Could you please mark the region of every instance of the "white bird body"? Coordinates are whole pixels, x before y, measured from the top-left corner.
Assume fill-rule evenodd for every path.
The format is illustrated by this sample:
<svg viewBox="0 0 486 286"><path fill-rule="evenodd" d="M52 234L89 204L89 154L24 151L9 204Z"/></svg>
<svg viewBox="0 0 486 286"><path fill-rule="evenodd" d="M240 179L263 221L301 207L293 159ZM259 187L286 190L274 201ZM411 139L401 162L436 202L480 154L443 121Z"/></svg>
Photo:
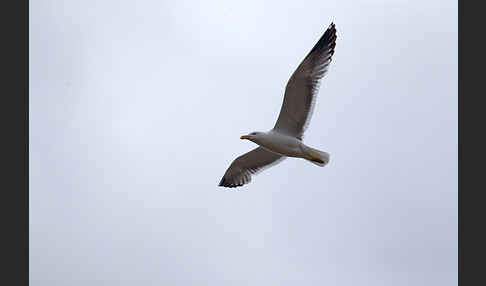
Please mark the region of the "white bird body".
<svg viewBox="0 0 486 286"><path fill-rule="evenodd" d="M330 157L328 153L317 150L306 145L300 140L298 138L284 134L274 130L271 130L267 132L255 132L256 134L243 139L247 139L259 145L270 152L276 153L282 156L300 158L308 160L320 166L322 166L328 163Z"/></svg>
<svg viewBox="0 0 486 286"><path fill-rule="evenodd" d="M284 98L278 119L273 129L267 132L253 132L247 135L241 136L241 139L247 139L259 145L259 147L236 158L225 173L219 184L224 187L238 187L249 183L252 175L268 167L276 164L288 157L302 158L322 167L329 163L330 154L307 146L301 141L311 118L321 79L327 72L335 48L336 34L335 26L332 22L329 27L291 76L286 86Z"/></svg>
<svg viewBox="0 0 486 286"><path fill-rule="evenodd" d="M292 157L304 158L304 153L303 149L304 144L298 139L294 137L279 133L272 130L271 131L258 133L257 135L249 139L251 141L272 152L278 153L283 156Z"/></svg>

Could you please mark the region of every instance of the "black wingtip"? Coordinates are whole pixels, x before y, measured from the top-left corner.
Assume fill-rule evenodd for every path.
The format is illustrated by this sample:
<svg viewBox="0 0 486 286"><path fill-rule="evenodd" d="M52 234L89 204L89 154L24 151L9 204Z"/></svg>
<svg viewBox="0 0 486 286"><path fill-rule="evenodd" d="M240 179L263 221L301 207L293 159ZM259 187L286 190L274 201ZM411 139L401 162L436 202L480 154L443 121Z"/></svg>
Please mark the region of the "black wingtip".
<svg viewBox="0 0 486 286"><path fill-rule="evenodd" d="M334 52L335 42L337 37L336 32L335 24L332 22L331 23L324 33L309 53L308 55L312 54L315 51L326 47L331 49L331 54L335 53Z"/></svg>
<svg viewBox="0 0 486 286"><path fill-rule="evenodd" d="M218 186L223 187L224 187L225 183L225 181L224 176L219 183Z"/></svg>
<svg viewBox="0 0 486 286"><path fill-rule="evenodd" d="M326 33L335 33L336 29L336 27L334 23L335 22L331 22L327 29L326 28Z"/></svg>
<svg viewBox="0 0 486 286"><path fill-rule="evenodd" d="M229 182L223 177L218 185L218 186L223 187L230 188L234 188L239 187L245 185L241 183L235 184Z"/></svg>
<svg viewBox="0 0 486 286"><path fill-rule="evenodd" d="M220 182L218 186L223 187L228 187L230 188L235 187L233 185L228 182L225 178L226 177L223 177Z"/></svg>

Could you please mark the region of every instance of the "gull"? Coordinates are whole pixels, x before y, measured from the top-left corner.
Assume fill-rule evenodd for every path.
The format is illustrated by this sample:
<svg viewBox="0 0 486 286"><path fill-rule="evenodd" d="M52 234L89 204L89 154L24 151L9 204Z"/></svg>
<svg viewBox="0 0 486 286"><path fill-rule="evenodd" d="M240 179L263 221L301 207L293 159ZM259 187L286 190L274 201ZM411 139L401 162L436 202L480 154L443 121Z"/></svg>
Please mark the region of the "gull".
<svg viewBox="0 0 486 286"><path fill-rule="evenodd" d="M307 146L302 142L304 133L308 125L312 115L316 97L318 93L321 78L326 74L334 52L336 37L335 23L331 23L326 31L291 76L286 86L283 103L276 124L269 132L253 132L240 137L255 143L260 146L236 158L231 164L220 181L219 186L232 188L248 184L251 180L251 176L267 168L277 164L288 157L301 158L309 161L321 167L325 166L330 161L330 154Z"/></svg>

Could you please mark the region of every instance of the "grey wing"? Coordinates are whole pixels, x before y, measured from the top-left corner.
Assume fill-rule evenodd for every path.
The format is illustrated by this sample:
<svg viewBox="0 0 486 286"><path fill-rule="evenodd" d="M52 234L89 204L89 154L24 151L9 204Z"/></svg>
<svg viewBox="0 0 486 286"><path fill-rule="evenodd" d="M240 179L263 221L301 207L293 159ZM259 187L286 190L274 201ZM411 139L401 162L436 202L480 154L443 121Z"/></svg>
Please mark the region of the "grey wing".
<svg viewBox="0 0 486 286"><path fill-rule="evenodd" d="M245 185L251 181L251 175L255 174L282 161L285 157L267 150L261 147L257 147L251 151L242 155L235 159L225 173L218 186L229 187L236 187Z"/></svg>
<svg viewBox="0 0 486 286"><path fill-rule="evenodd" d="M287 84L281 110L274 129L280 132L302 139L303 134L309 123L320 84L320 79L324 76L328 69L334 51L336 38L336 31L335 26L332 22L329 27L292 75Z"/></svg>

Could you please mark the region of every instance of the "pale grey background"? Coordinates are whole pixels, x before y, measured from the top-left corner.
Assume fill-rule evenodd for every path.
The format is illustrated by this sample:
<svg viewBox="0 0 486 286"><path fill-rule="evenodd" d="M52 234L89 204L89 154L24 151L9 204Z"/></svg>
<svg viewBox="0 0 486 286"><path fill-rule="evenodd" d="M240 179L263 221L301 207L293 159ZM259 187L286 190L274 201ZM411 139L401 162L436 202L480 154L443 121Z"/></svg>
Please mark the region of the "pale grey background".
<svg viewBox="0 0 486 286"><path fill-rule="evenodd" d="M99 1L32 0L30 10L30 273L31 285L276 285L457 285L457 1L348 1ZM337 49L329 73L324 79L305 141L310 145L331 153L331 163L323 169L302 160L289 159L255 177L251 184L236 192L216 187L233 158L254 147L251 142L239 140L239 136L251 131L271 129L277 117L288 77L333 20L338 30Z"/></svg>

